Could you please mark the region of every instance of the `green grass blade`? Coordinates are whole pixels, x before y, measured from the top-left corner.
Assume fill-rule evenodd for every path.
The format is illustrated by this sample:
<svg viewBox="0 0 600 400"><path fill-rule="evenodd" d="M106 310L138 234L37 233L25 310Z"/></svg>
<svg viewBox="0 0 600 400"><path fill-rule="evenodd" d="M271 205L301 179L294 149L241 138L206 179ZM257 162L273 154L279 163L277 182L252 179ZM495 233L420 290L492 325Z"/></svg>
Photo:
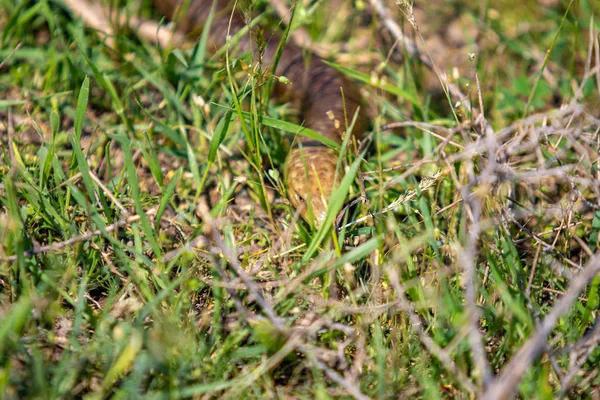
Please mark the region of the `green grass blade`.
<svg viewBox="0 0 600 400"><path fill-rule="evenodd" d="M340 71L349 77L386 91L401 98L405 99L418 108L422 110L422 103L414 94L390 84L382 84L378 79L375 83L370 75L353 70L324 60L324 63Z"/></svg>
<svg viewBox="0 0 600 400"><path fill-rule="evenodd" d="M87 109L89 93L89 78L86 76L81 86L80 92L78 98L75 117L74 122L74 129L77 141L78 143L81 138L82 129Z"/></svg>
<svg viewBox="0 0 600 400"><path fill-rule="evenodd" d="M360 164L362 160L362 154L352 164L342 180L339 186L332 195L329 203L326 216L321 226L320 226L308 247L303 257L303 261L306 262L312 257L317 250L323 240L332 228L334 220L344 204L347 195L357 173Z"/></svg>

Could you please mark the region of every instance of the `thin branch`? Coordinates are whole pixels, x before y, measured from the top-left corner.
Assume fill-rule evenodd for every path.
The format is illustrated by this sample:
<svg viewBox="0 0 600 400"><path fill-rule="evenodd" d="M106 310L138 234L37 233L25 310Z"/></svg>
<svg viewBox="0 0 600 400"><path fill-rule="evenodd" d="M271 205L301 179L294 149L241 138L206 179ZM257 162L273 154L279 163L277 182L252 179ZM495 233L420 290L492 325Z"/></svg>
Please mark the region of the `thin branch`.
<svg viewBox="0 0 600 400"><path fill-rule="evenodd" d="M463 105L466 110L472 110L474 117L479 117L483 118L482 110L476 110L472 105L469 99L461 90L457 85L443 78L437 69L430 55L426 56L425 52L419 51L418 45L405 35L400 27L394 19L392 19L389 9L385 6L381 0L370 0L370 4L376 12L383 25L390 33L398 43L402 43L408 54L418 57L420 61L430 70L436 74L445 91L447 90L451 95L458 99L459 103ZM409 21L420 35L419 29L412 15ZM492 133L491 125L484 119L487 129Z"/></svg>
<svg viewBox="0 0 600 400"><path fill-rule="evenodd" d="M87 170L90 175L92 179L111 200L116 207L122 212L125 217L129 216L129 212L126 209L118 200L112 193L96 175L91 170Z"/></svg>
<svg viewBox="0 0 600 400"><path fill-rule="evenodd" d="M77 243L86 241L91 239L94 237L117 230L122 227L137 221L140 219L140 215L135 215L120 219L115 223L107 226L103 229L98 229L79 236L74 237L65 241L52 243L46 246L36 247L26 251L22 255L22 257L28 257L39 254L49 252L57 252L65 248L73 245ZM0 257L0 262L13 262L17 260L18 255L13 255L11 256L4 256ZM150 216L156 213L158 207L153 207L146 212L146 215Z"/></svg>
<svg viewBox="0 0 600 400"><path fill-rule="evenodd" d="M397 272L393 267L386 270L392 286L396 292L396 296L401 307L407 314L413 329L426 349L443 364L446 369L454 376L459 384L472 394L475 394L479 392L468 377L459 369L446 351L435 343L425 332L422 326L422 322L409 301L405 294L405 289L399 281Z"/></svg>
<svg viewBox="0 0 600 400"><path fill-rule="evenodd" d="M576 344L572 346L570 363L572 366L561 381L561 388L558 397L563 397L569 389L576 374L580 371L582 366L592 353L596 350L598 345L600 342L600 316L596 318L593 328L585 334L583 338L579 340Z"/></svg>
<svg viewBox="0 0 600 400"><path fill-rule="evenodd" d="M350 382L334 370L318 359L315 355L312 349L305 345L300 345L299 349L313 364L327 375L332 381L336 383L342 387L353 397L358 400L367 400L370 398L363 394L360 390L354 383Z"/></svg>
<svg viewBox="0 0 600 400"><path fill-rule="evenodd" d="M512 396L516 390L519 382L533 362L543 351L547 345L546 339L562 316L569 311L570 307L580 294L588 285L594 277L600 273L600 256L597 252L596 254L583 269L571 281L568 289L552 310L541 323L538 329L528 341L516 352L487 389L483 397L486 400L497 400L506 399Z"/></svg>
<svg viewBox="0 0 600 400"><path fill-rule="evenodd" d="M4 66L21 46L22 44L20 41L11 51L5 59L0 62L0 69L1 71Z"/></svg>

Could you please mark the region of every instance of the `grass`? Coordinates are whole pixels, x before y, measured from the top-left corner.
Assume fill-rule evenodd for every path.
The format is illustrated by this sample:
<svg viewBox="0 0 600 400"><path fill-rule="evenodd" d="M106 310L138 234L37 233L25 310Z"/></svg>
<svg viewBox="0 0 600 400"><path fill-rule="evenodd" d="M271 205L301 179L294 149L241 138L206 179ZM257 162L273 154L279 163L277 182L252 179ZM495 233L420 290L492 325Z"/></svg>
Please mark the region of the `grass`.
<svg viewBox="0 0 600 400"><path fill-rule="evenodd" d="M595 397L600 389L598 336L600 208L597 159L600 110L600 9L594 0L558 1L545 8L532 1L480 2L431 2L429 19L416 18L421 38L407 20L412 10L404 4L393 10L394 20L426 51L424 63L401 46L389 53L393 39L364 2L343 2L335 19L324 18L327 2L299 6L293 19L328 55L331 65L361 84L372 116L373 145L364 160L347 148L348 171L323 228L316 230L297 220L286 199L282 165L299 123L291 105L271 103L260 72L250 69L251 57L208 53L207 35L181 49L154 45L125 26L114 26L114 36L105 36L87 26L61 1L0 1L0 132L0 392L3 398L177 398L190 397L297 398L481 397L515 393L522 398ZM447 27L466 30L475 25L480 34L473 60L468 59L474 42L437 48L430 39ZM467 97L460 99L441 90L439 78L426 68L428 53ZM158 19L147 2L119 2L116 14ZM279 19L265 1L256 4L255 22L276 30ZM345 200L359 198L363 186L367 198L344 215L339 232L332 223Z"/></svg>

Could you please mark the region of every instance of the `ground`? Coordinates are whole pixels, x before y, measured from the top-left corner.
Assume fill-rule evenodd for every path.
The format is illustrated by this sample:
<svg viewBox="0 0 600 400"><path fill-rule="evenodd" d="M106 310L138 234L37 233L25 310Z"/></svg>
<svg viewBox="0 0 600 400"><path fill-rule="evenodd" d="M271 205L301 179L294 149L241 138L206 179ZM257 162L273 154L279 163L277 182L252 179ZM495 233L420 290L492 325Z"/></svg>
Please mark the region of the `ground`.
<svg viewBox="0 0 600 400"><path fill-rule="evenodd" d="M76 0L0 1L0 271L0 391L4 398L115 398L154 397L333 398L446 397L599 398L600 286L600 184L598 168L600 117L600 7L596 1L527 0L494 2L430 1L425 6L404 1L299 1L289 38L326 59L360 87L370 118L370 143L363 159L353 147L344 154L347 198L334 197L330 211L333 220L346 202L357 200L339 219L316 230L297 218L287 199L282 166L300 121L292 103L276 103L264 95L260 72L249 55L230 55L207 51L205 39L189 39L179 46L157 41L159 31L131 21L153 21L167 31L150 2L96 2L93 7ZM249 12L266 32L284 29L293 1L254 1ZM100 3L113 16L97 26L83 16Z"/></svg>

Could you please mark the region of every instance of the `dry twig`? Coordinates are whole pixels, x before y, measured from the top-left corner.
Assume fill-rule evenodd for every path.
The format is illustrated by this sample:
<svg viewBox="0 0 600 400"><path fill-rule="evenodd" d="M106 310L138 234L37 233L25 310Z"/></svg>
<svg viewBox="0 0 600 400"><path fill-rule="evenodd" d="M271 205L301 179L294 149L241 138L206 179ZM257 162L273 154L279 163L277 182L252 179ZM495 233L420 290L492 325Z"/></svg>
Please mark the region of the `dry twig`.
<svg viewBox="0 0 600 400"><path fill-rule="evenodd" d="M65 241L52 243L45 246L35 247L24 252L21 256L24 257L28 257L43 253L52 252L56 252L80 242L88 241L94 237L117 230L122 227L140 220L140 215L133 215L121 219L115 223L109 225L102 229L98 229L72 238ZM17 260L19 256L17 255L10 256L6 256L0 257L0 262L13 262ZM147 217L153 215L157 212L157 207L153 207L146 212Z"/></svg>
<svg viewBox="0 0 600 400"><path fill-rule="evenodd" d="M510 361L502 369L499 374L493 381L484 394L483 398L487 400L499 400L509 398L515 391L518 383L532 363L537 358L547 345L546 339L560 319L570 308L572 304L596 275L600 274L600 254L597 253L582 270L571 281L568 289L552 310L543 320L537 330L530 338L512 357Z"/></svg>

